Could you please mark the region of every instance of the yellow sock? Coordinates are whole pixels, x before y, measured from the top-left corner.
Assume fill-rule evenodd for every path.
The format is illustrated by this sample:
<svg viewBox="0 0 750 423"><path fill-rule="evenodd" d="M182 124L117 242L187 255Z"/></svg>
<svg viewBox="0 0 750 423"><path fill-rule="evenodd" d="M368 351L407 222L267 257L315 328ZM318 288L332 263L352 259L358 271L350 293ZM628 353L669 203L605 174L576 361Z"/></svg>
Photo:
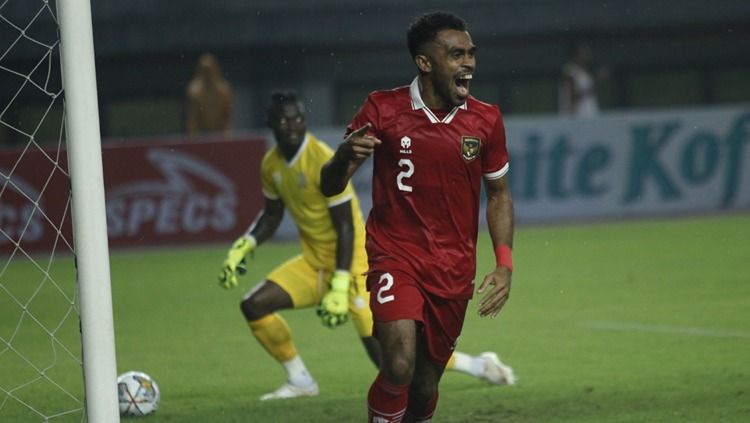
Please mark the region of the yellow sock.
<svg viewBox="0 0 750 423"><path fill-rule="evenodd" d="M446 364L445 369L448 370L452 370L455 366L455 360L456 362L455 354L452 354L447 363Z"/></svg>
<svg viewBox="0 0 750 423"><path fill-rule="evenodd" d="M287 362L297 356L297 352L292 341L290 328L282 317L278 313L274 313L254 321L248 322L249 327L255 337L268 353L281 363Z"/></svg>

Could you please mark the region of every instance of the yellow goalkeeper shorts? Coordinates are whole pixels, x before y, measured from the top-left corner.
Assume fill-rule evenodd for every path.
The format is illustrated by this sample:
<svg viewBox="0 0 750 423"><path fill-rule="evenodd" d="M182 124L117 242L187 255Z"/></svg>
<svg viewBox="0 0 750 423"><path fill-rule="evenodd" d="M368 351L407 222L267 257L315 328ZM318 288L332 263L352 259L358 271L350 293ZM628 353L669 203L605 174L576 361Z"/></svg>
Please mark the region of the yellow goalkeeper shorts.
<svg viewBox="0 0 750 423"><path fill-rule="evenodd" d="M333 272L326 270L319 270L312 267L304 257L300 254L288 260L272 271L266 278L279 286L290 295L295 309L317 306L328 289L328 284ZM350 284L349 293L349 310L350 318L361 338L372 336L373 317L369 307L369 294L366 288L366 277L358 273L352 272L354 283ZM358 263L352 266L353 269L367 269L365 262L363 267Z"/></svg>

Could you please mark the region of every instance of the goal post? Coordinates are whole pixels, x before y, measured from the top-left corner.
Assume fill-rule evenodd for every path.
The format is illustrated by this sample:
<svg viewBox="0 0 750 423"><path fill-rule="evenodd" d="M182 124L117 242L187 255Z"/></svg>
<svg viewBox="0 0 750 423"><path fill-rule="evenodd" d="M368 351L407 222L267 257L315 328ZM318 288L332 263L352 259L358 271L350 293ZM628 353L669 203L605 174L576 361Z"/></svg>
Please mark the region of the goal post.
<svg viewBox="0 0 750 423"><path fill-rule="evenodd" d="M119 413L116 386L116 361L109 260L101 147L90 0L57 0L63 86L65 94L65 120L68 161L71 181L73 232L77 270L78 294L79 298L85 396L85 413L89 423L119 422Z"/></svg>
<svg viewBox="0 0 750 423"><path fill-rule="evenodd" d="M102 423L119 422L113 314L98 107L90 0L0 0L0 422L29 422L60 423L77 422Z"/></svg>

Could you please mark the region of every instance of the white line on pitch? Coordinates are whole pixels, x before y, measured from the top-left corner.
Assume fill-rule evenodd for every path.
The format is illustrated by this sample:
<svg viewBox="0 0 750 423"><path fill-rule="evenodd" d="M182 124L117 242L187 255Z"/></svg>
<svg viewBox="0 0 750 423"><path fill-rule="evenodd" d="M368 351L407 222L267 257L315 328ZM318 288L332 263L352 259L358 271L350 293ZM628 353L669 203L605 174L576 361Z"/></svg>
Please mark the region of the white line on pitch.
<svg viewBox="0 0 750 423"><path fill-rule="evenodd" d="M697 336L720 338L737 338L750 339L750 332L733 330L722 330L692 327L685 327L661 325L653 325L634 323L620 322L590 321L586 321L581 324L591 329L602 330L627 331L636 332L647 332Z"/></svg>

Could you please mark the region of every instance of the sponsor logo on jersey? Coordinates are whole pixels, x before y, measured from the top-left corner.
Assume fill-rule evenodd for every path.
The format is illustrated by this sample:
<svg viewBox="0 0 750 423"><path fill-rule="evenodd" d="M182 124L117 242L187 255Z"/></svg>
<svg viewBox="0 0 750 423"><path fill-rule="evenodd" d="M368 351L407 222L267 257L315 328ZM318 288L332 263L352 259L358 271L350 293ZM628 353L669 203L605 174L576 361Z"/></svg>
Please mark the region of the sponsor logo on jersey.
<svg viewBox="0 0 750 423"><path fill-rule="evenodd" d="M462 136L461 151L463 159L468 162L473 161L478 156L480 147L480 138L473 136Z"/></svg>
<svg viewBox="0 0 750 423"><path fill-rule="evenodd" d="M400 143L401 146L400 153L405 154L410 154L412 153L411 148L411 139L407 136L405 136L401 138Z"/></svg>

